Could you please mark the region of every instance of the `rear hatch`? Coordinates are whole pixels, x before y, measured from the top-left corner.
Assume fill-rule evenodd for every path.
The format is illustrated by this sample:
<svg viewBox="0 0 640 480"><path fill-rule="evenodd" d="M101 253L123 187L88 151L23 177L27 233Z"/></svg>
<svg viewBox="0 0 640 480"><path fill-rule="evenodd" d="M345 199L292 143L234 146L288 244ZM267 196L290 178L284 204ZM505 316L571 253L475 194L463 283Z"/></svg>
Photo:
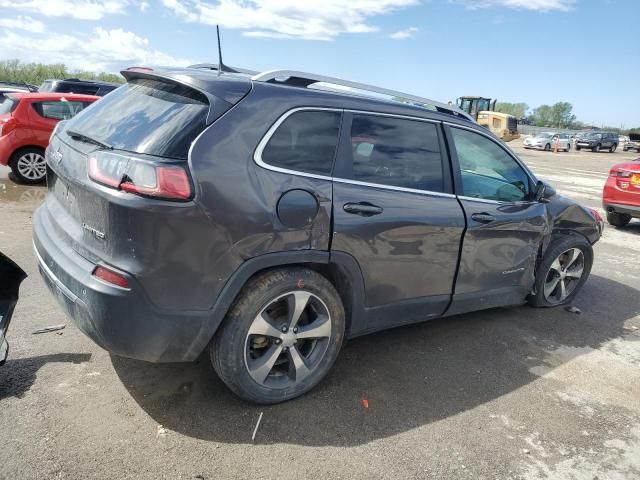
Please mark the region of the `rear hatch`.
<svg viewBox="0 0 640 480"><path fill-rule="evenodd" d="M234 85L233 95L227 95L226 83L221 81L217 93L215 81L205 85L192 80L186 73L123 72L128 81L125 85L88 107L71 120L60 123L53 135L47 151L47 179L49 194L45 203L44 227L51 231L56 241L63 244L93 263L105 262L118 266L134 274L147 255L153 255L155 239L149 229L150 224L160 228L165 222L168 226L172 215L180 215L193 208L193 189L187 163L190 146L202 131L219 116L230 108L241 98L237 91L249 92L250 81L238 81L240 85Z"/></svg>

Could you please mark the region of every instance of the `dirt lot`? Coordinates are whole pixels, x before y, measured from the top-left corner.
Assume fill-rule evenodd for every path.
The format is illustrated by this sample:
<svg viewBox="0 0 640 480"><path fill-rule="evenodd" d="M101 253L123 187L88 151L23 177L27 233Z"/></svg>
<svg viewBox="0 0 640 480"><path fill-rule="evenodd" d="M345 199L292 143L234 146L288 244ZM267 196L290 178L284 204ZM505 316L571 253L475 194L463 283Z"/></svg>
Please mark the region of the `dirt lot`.
<svg viewBox="0 0 640 480"><path fill-rule="evenodd" d="M31 247L31 213L43 197L44 189L15 186L0 169L0 248L29 272L9 335L10 359L0 370L0 478L12 479L236 479L363 478L506 479L640 479L640 274L640 221L622 230L608 229L596 248L596 261L592 275L574 304L584 312L577 316L562 309L536 310L526 307L487 311L379 333L348 343L329 378L304 398L279 406L257 407L239 401L218 381L206 358L195 364L154 365L111 356L82 335L63 315L39 277ZM541 178L547 178L561 192L589 206L600 207L600 192L610 164L637 156L630 153L554 153L523 151L517 141L513 147ZM66 322L62 334L31 335L34 329ZM250 439L260 412L265 413L254 443ZM368 398L369 408L364 410L361 399Z"/></svg>

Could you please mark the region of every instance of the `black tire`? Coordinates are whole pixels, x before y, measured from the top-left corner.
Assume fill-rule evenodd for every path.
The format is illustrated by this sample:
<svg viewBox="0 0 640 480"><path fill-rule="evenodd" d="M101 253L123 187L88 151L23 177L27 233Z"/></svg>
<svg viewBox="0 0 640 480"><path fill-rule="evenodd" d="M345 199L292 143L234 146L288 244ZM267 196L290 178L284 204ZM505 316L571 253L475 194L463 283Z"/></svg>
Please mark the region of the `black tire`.
<svg viewBox="0 0 640 480"><path fill-rule="evenodd" d="M544 148L544 151L550 151L551 149L551 148L550 144L546 144Z"/></svg>
<svg viewBox="0 0 640 480"><path fill-rule="evenodd" d="M312 389L327 375L337 357L343 342L345 326L345 314L340 296L331 283L323 276L311 270L303 268L292 268L268 271L251 279L243 289L234 303L210 345L210 356L214 369L222 380L232 391L245 400L259 404L274 404L295 398ZM286 342L270 336L256 336L267 346L257 347L249 342L256 337L250 336L249 332L257 316L281 297L291 295L299 292L310 293L322 301L330 316L331 332L323 346L323 353L316 357L316 366L301 380L291 379L288 372L277 372L273 367L269 367L266 379L262 384L255 380L249 370L247 359L256 348L272 349L281 348ZM286 348L277 354L276 368L284 362L289 362L289 369L293 368L293 360L290 352ZM291 347L300 355L302 347L298 350L297 344ZM279 377L269 376L277 373ZM303 313L301 319L309 313ZM263 385L271 381L270 386Z"/></svg>
<svg viewBox="0 0 640 480"><path fill-rule="evenodd" d="M576 145L576 150L579 151L581 150L581 147L577 146Z"/></svg>
<svg viewBox="0 0 640 480"><path fill-rule="evenodd" d="M620 228L626 226L631 220L631 216L627 214L623 214L614 212L607 212L607 222L611 225L615 227Z"/></svg>
<svg viewBox="0 0 640 480"><path fill-rule="evenodd" d="M45 153L43 149L35 147L30 147L26 148L20 149L13 153L9 161L9 165L15 178L18 183L27 184L39 184L44 182L46 178L45 159L44 155ZM30 169L24 166L23 162L31 162L31 158L39 165L33 168L34 176L29 176Z"/></svg>
<svg viewBox="0 0 640 480"><path fill-rule="evenodd" d="M610 147L609 151L610 153L614 153L616 151L617 145L618 144L614 144Z"/></svg>
<svg viewBox="0 0 640 480"><path fill-rule="evenodd" d="M565 152L568 152L566 153L570 152L571 148L571 147L570 143L565 150Z"/></svg>
<svg viewBox="0 0 640 480"><path fill-rule="evenodd" d="M592 150L592 151L598 153L596 152L600 152L601 148L601 144L597 144Z"/></svg>
<svg viewBox="0 0 640 480"><path fill-rule="evenodd" d="M586 239L580 235L560 235L555 237L551 242L546 251L542 260L538 266L536 272L536 277L533 289L534 293L530 294L527 300L529 305L540 308L553 307L570 303L582 287L587 279L590 273L593 261L593 252L592 247ZM551 269L551 265L555 262L558 257L571 248L577 248L582 251L584 262L583 271L582 275L569 295L561 301L552 303L544 296L544 286Z"/></svg>

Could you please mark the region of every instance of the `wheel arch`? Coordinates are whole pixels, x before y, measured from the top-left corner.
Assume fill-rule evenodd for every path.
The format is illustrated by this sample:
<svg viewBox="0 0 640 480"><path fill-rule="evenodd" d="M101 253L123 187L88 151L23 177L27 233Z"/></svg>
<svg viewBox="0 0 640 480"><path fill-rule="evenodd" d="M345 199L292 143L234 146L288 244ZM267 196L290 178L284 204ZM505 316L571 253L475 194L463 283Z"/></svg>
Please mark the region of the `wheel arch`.
<svg viewBox="0 0 640 480"><path fill-rule="evenodd" d="M247 283L254 277L266 271L275 269L301 267L313 270L327 278L336 289L341 298L345 311L345 337L349 336L351 326L359 320L363 312L364 298L364 284L362 275L359 265L353 256L343 252L334 252L311 250L302 250L298 251L269 253L248 260L241 264L228 280L217 298L209 316L198 335L192 343L185 355L186 360L196 359L204 350L213 338L219 327Z"/></svg>
<svg viewBox="0 0 640 480"><path fill-rule="evenodd" d="M43 155L44 155L46 148L36 144L26 144L18 147L13 150L9 156L9 162L12 161L15 156L20 152L24 150L33 149L41 150Z"/></svg>

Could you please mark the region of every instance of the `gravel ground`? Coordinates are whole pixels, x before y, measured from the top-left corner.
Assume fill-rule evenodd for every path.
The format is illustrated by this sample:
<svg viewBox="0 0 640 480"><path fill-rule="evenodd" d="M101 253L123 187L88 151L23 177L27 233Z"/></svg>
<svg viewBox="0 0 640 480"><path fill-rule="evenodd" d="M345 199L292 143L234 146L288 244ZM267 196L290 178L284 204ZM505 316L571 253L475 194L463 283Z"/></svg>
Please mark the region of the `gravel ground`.
<svg viewBox="0 0 640 480"><path fill-rule="evenodd" d="M44 188L15 186L0 169L0 250L18 262L28 273L9 333L10 358L0 370L0 479L300 479L414 479L640 479L640 279L637 268L640 261L640 222L635 221L623 230L608 229L596 248L596 262L590 279L576 299L581 315L560 309L537 310L526 307L486 311L383 332L349 342L328 379L308 395L280 406L258 407L239 401L218 380L205 357L193 364L155 365L112 356L95 345L66 319L39 277L31 247L31 213L44 196ZM589 206L600 207L601 187L611 164L637 156L631 153L553 153L524 151L517 140L512 146L541 178L549 179L559 191ZM31 335L39 327L67 323L62 333ZM251 437L260 412L265 413L253 443Z"/></svg>

